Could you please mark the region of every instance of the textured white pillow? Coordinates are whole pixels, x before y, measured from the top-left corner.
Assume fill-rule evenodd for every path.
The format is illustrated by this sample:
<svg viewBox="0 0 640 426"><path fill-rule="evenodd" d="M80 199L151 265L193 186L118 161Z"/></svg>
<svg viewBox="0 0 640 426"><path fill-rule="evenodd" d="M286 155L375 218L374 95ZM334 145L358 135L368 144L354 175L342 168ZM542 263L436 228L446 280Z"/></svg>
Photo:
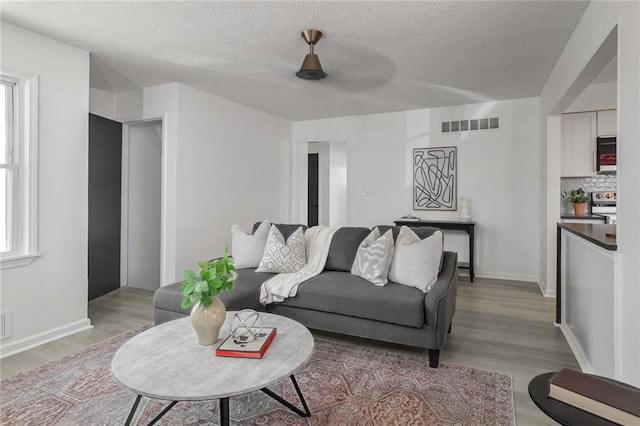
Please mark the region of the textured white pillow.
<svg viewBox="0 0 640 426"><path fill-rule="evenodd" d="M232 238L232 248L231 252L237 269L254 268L258 266L263 255L270 227L270 222L265 220L259 226L253 235L246 232L237 225L232 226L231 230Z"/></svg>
<svg viewBox="0 0 640 426"><path fill-rule="evenodd" d="M400 231L395 244L395 250L389 274L389 279L397 283L417 288L426 293L436 281L439 271L441 258L443 254L443 235L442 231L437 231L432 235L422 241L408 226L403 226Z"/></svg>
<svg viewBox="0 0 640 426"><path fill-rule="evenodd" d="M360 244L354 261L351 270L351 274L359 276L378 286L384 286L388 281L388 275L394 251L394 243L392 231L388 230L385 234L381 236L377 226Z"/></svg>
<svg viewBox="0 0 640 426"><path fill-rule="evenodd" d="M256 272L285 273L297 272L304 267L306 263L305 242L303 228L299 228L285 241L283 236L276 226L272 225L269 232L263 254Z"/></svg>

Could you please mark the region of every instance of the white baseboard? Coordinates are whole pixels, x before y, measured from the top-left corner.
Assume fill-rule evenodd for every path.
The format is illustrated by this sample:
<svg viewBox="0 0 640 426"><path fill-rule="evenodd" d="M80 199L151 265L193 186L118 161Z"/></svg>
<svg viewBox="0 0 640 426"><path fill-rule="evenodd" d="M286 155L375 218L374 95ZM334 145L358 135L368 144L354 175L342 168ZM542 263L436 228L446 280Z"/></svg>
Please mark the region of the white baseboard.
<svg viewBox="0 0 640 426"><path fill-rule="evenodd" d="M595 372L587 357L577 339L571 330L566 324L562 323L559 327L568 343L582 371L589 374L594 374Z"/></svg>
<svg viewBox="0 0 640 426"><path fill-rule="evenodd" d="M475 276L479 278L483 278L496 279L516 281L531 282L537 282L539 277L535 275L519 274L508 273L485 271L475 271ZM470 274L465 270L460 270L460 275L467 276Z"/></svg>
<svg viewBox="0 0 640 426"><path fill-rule="evenodd" d="M554 289L547 288L545 281L539 280L538 285L543 296L546 297L552 298L556 298L556 290Z"/></svg>
<svg viewBox="0 0 640 426"><path fill-rule="evenodd" d="M0 359L28 350L41 345L84 330L90 329L93 327L89 319L87 318L58 327L50 330L17 340L0 344Z"/></svg>

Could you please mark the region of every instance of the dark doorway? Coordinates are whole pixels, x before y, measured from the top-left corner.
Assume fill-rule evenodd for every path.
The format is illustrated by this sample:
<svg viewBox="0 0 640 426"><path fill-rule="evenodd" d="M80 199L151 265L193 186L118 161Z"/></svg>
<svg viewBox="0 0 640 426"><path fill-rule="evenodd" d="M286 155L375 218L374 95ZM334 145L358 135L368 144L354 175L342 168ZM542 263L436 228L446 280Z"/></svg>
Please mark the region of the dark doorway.
<svg viewBox="0 0 640 426"><path fill-rule="evenodd" d="M89 185L88 198L89 202L88 215L88 296L90 300L120 288L121 221L122 124L93 114L89 114Z"/></svg>
<svg viewBox="0 0 640 426"><path fill-rule="evenodd" d="M318 225L319 205L319 154L315 153L311 154L308 154L308 219L307 224L309 227Z"/></svg>

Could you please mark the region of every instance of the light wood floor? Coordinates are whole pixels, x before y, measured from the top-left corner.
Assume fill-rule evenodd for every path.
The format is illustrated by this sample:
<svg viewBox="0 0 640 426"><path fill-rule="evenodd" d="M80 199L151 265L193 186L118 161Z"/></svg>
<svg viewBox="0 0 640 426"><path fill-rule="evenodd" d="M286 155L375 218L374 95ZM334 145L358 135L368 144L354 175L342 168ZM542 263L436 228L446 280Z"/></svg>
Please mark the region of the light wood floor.
<svg viewBox="0 0 640 426"><path fill-rule="evenodd" d="M513 378L517 425L556 425L553 421L536 408L527 393L527 384L532 377L544 372L557 370L565 366L578 368L576 361L561 333L553 324L556 300L542 297L535 283L478 279L473 284L461 276L452 333L448 337L446 346L441 355L440 362L467 366L507 374ZM33 368L125 331L153 322L152 292L128 288L124 288L89 302L89 316L94 328L0 360L0 371L2 379ZM313 332L328 338L352 342L399 352L416 353L426 356L427 351L325 333Z"/></svg>

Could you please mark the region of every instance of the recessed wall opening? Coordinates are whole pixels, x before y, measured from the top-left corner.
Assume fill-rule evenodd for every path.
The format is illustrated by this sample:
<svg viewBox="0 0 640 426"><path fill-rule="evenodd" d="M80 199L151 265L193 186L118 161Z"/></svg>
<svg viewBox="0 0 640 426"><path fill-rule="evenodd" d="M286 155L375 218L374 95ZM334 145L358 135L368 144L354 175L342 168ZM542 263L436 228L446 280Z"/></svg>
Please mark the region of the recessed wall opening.
<svg viewBox="0 0 640 426"><path fill-rule="evenodd" d="M126 124L124 130L122 187L123 185L122 204L122 216L123 220L121 245L122 249L121 285L148 290L158 289L161 282L161 199L162 165L162 120L152 120Z"/></svg>
<svg viewBox="0 0 640 426"><path fill-rule="evenodd" d="M306 219L309 226L319 225L340 226L346 225L347 207L347 161L346 142L341 141L308 142L307 160L303 163L306 165L307 185L303 188L306 193L306 206L307 214Z"/></svg>

